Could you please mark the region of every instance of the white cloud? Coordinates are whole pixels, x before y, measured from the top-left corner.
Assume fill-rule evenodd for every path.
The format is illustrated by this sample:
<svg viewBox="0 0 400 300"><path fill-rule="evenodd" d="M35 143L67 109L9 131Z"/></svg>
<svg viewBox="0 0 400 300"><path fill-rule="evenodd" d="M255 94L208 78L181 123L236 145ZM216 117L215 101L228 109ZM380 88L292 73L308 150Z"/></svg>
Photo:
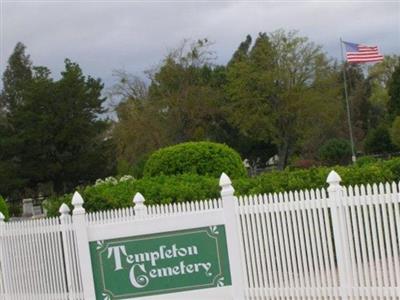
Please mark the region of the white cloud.
<svg viewBox="0 0 400 300"><path fill-rule="evenodd" d="M259 32L275 30L279 28L296 29L317 43L322 45L331 56L339 57L339 36L350 41L378 44L384 53L400 53L400 4L393 2L314 2L300 3L252 2L233 3L219 2L188 3L170 2L111 2L36 2L3 2L2 58L7 58L18 40L25 43L35 64L49 66L55 75L62 71L64 58L68 57L80 64L86 73L102 78L109 84L113 69L123 68L137 74L159 62L168 50L176 46L185 38L201 38L206 37L215 42L214 49L217 53L219 62L223 63L227 61L240 42L250 33L254 37ZM4 71L5 62L1 61L0 73Z"/></svg>

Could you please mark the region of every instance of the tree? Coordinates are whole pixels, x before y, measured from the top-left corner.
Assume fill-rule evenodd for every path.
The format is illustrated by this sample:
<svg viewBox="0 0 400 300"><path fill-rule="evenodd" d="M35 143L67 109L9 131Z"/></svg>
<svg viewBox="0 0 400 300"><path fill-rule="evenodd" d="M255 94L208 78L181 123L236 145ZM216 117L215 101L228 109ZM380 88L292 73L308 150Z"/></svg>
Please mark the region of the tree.
<svg viewBox="0 0 400 300"><path fill-rule="evenodd" d="M367 135L364 144L364 149L367 154L375 154L390 153L396 151L396 148L392 140L390 135L389 130L383 123L378 127L370 130Z"/></svg>
<svg viewBox="0 0 400 300"><path fill-rule="evenodd" d="M397 116L394 121L392 125L391 132L390 130L391 138L392 143L400 149L400 116Z"/></svg>
<svg viewBox="0 0 400 300"><path fill-rule="evenodd" d="M123 100L116 109L118 120L113 129L113 138L115 142L119 166L118 173L135 173L134 176L140 176L141 172L136 173L133 166L142 165L148 154L168 144L169 140L167 134L167 129L164 125L160 113L155 106L151 105L147 102L147 98L143 99L137 99L129 98Z"/></svg>
<svg viewBox="0 0 400 300"><path fill-rule="evenodd" d="M172 143L178 143L193 140L202 140L211 138L210 133L214 131L213 128L216 123L216 118L219 114L220 110L218 104L221 95L220 90L213 85L220 77L214 78L213 66L211 62L213 59L213 52L209 50L210 44L205 38L191 44L185 43L179 48L167 55L160 68L151 74L151 84L149 88L149 98L153 105L157 106L162 113L165 126L169 130L168 134Z"/></svg>
<svg viewBox="0 0 400 300"><path fill-rule="evenodd" d="M250 138L243 135L226 120L224 108L226 103L223 89L226 83L226 67L212 64L212 53L209 49L210 44L205 39L191 44L185 43L177 49L169 53L158 68L149 72L151 83L149 87L139 78L123 71L114 72L118 80L110 90L111 96L120 101L116 108L118 119L113 131L113 135L117 146L120 168L120 172L131 172L142 165L143 160L147 158L148 154L161 147L185 141L208 140L225 143L235 148L245 157L255 161L263 154L268 157L274 154L274 146Z"/></svg>
<svg viewBox="0 0 400 300"><path fill-rule="evenodd" d="M371 85L371 95L369 99L370 103L375 106L379 107L379 109L385 113L387 112L386 108L388 104L389 99L388 90L388 85L392 76L392 75L395 70L398 63L400 57L396 55L387 55L382 62L375 64L368 69L368 79Z"/></svg>
<svg viewBox="0 0 400 300"><path fill-rule="evenodd" d="M213 128L216 124L215 115L218 111L217 99L218 95L218 87L224 79L224 70L217 67L215 72L210 63L212 59L212 53L209 49L210 43L206 40L200 40L191 44L186 41L178 48L169 53L158 68L147 72L151 82L149 87L138 77L119 71L114 73L118 80L111 90L112 96L120 99L120 103L116 108L118 119L113 131L118 153L119 160L126 170L126 165L139 165L150 153L159 148L165 146L191 140L201 140L211 138Z"/></svg>
<svg viewBox="0 0 400 300"><path fill-rule="evenodd" d="M400 115L400 58L389 82L388 91L389 97L388 108L388 112L390 116L390 117L392 121L395 117Z"/></svg>
<svg viewBox="0 0 400 300"><path fill-rule="evenodd" d="M18 141L15 129L9 121L9 118L12 117L17 106L23 104L23 95L27 87L30 83L32 79L32 63L29 57L25 52L26 48L23 43L17 43L12 54L8 60L8 64L5 70L2 78L3 84L3 88L0 94L0 183L0 192L4 195L11 195L21 189L26 180L19 175L20 162L18 158L15 154L15 149L18 145Z"/></svg>
<svg viewBox="0 0 400 300"><path fill-rule="evenodd" d="M248 52L246 58L238 62L233 62L228 68L228 81L226 89L229 98L230 120L244 134L250 137L267 142L271 140L278 150L279 162L279 168L285 168L289 157L297 149L308 142L309 136L318 136L326 127L330 127L337 117L338 89L334 79L335 74L333 69L319 47L310 42L306 38L298 36L296 32L277 31L271 34L260 33L253 46ZM320 126L315 126L316 122Z"/></svg>
<svg viewBox="0 0 400 300"><path fill-rule="evenodd" d="M383 61L375 64L368 69L368 75L364 82L364 87L360 88L364 90L364 96L368 98L364 106L368 110L365 116L367 118L366 123L368 131L377 128L387 121L389 97L388 90L388 85L397 64L399 57L395 55L390 56L385 56Z"/></svg>
<svg viewBox="0 0 400 300"><path fill-rule="evenodd" d="M84 76L78 64L65 60L65 70L58 81L54 81L50 76L50 71L44 67L32 67L30 80L25 80L22 88L14 93L10 93L10 87L19 87L16 83L23 80L16 76L12 77L8 76L17 72L5 72L4 81L11 79L2 92L3 99L7 99L7 124L12 131L12 138L4 139L4 146L9 152L9 156L14 164L15 177L23 181L25 190L37 191L39 184L51 183L56 193L63 193L72 189L78 184L90 181L107 175L113 170L110 161L112 157L111 145L112 141L107 133L108 121L99 118L105 111L102 106L105 98L101 96L103 85L99 79ZM9 195L10 191L5 192L1 191L4 195ZM12 65L8 65L8 70L13 70Z"/></svg>

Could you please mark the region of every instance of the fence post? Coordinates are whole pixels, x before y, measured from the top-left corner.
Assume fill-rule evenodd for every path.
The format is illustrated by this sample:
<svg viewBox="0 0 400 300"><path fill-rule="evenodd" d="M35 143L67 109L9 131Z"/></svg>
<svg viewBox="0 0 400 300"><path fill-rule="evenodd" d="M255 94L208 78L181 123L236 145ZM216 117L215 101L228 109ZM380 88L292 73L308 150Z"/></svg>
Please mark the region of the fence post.
<svg viewBox="0 0 400 300"><path fill-rule="evenodd" d="M78 192L75 192L72 199L72 205L74 206L72 218L74 232L75 230L76 237L78 257L80 267L82 282L84 298L86 300L96 300L93 278L88 236L86 220L85 216L86 212L82 205L84 204L83 198L81 196Z"/></svg>
<svg viewBox="0 0 400 300"><path fill-rule="evenodd" d="M222 173L219 184L221 188L221 194L223 209L225 217L225 224L227 239L232 281L233 293L233 300L245 300L245 290L243 272L243 264L240 253L241 249L240 239L240 233L239 226L236 215L236 208L239 200L234 195L234 189L232 186L230 178L224 173Z"/></svg>
<svg viewBox="0 0 400 300"><path fill-rule="evenodd" d="M144 206L145 199L144 197L140 192L136 193L133 200L135 216L139 217L139 218L144 216L147 214L147 210L145 204Z"/></svg>
<svg viewBox="0 0 400 300"><path fill-rule="evenodd" d="M69 297L70 297L72 293L77 291L73 291L71 273L72 275L71 264L70 249L71 245L70 245L68 237L68 233L70 229L69 226L71 223L70 209L69 208L64 202L60 207L59 211L60 215L61 232L63 247L63 253L65 262L66 276L67 285L68 293Z"/></svg>
<svg viewBox="0 0 400 300"><path fill-rule="evenodd" d="M350 252L345 213L346 208L343 204L344 196L344 189L340 184L341 178L333 169L329 174L327 178L329 198L329 206L331 210L331 214L335 248L337 260L337 265L339 277L339 284L341 299L350 299L350 291L352 284Z"/></svg>

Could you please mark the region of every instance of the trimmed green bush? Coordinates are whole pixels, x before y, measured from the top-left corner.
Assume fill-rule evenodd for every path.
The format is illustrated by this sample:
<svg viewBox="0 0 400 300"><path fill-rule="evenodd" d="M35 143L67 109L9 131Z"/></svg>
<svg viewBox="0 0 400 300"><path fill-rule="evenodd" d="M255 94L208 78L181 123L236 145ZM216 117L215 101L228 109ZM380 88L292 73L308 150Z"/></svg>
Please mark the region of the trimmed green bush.
<svg viewBox="0 0 400 300"><path fill-rule="evenodd" d="M0 211L5 217L6 222L9 218L9 212L7 204L2 196L0 194Z"/></svg>
<svg viewBox="0 0 400 300"><path fill-rule="evenodd" d="M160 149L152 154L147 161L144 168L144 176L149 177L163 175L176 175L189 173L192 174L203 175L218 178L223 171L232 178L238 178L246 176L247 173L240 156L235 150L223 144L208 142L188 142Z"/></svg>
<svg viewBox="0 0 400 300"><path fill-rule="evenodd" d="M346 140L340 139L330 139L321 147L319 151L319 155L322 161L329 165L344 164L348 164L351 160L351 155L352 155L350 143Z"/></svg>

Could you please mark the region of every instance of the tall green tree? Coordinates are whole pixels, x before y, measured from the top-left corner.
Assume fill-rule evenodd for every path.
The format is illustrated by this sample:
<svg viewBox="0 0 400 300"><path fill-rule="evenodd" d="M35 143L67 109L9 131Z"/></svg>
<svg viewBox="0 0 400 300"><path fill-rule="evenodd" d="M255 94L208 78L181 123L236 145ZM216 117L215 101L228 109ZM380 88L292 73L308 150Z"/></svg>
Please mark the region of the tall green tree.
<svg viewBox="0 0 400 300"><path fill-rule="evenodd" d="M229 97L230 119L245 135L267 142L271 140L277 148L279 159L279 167L283 168L287 165L290 155L309 142L309 137L317 137L325 128L330 127L337 117L338 106L338 89L334 82L335 73L320 47L313 44L306 38L298 36L296 32L278 31L270 34L260 33L252 48L248 51L246 59L231 64L228 69L228 81L226 88ZM315 126L316 122L320 126Z"/></svg>
<svg viewBox="0 0 400 300"><path fill-rule="evenodd" d="M346 68L347 86L349 103L350 105L350 110L354 141L356 145L362 142L371 126L371 121L374 116L372 114L372 108L369 100L371 89L370 82L366 78L360 65L345 65L341 66ZM343 107L346 107L343 83L343 75L342 70L338 74L343 90L342 89L343 101ZM343 124L347 125L347 118L343 119ZM348 129L344 131L348 137Z"/></svg>
<svg viewBox="0 0 400 300"><path fill-rule="evenodd" d="M6 196L12 195L22 188L25 181L19 174L20 162L15 150L19 143L16 134L15 128L10 124L9 119L14 113L17 106L23 104L23 96L27 87L30 83L32 79L32 63L28 54L27 55L25 45L21 43L17 43L12 54L8 59L8 63L2 77L3 88L0 94L0 183L0 193Z"/></svg>
<svg viewBox="0 0 400 300"><path fill-rule="evenodd" d="M393 120L395 117L400 115L400 58L389 82L388 91L389 96L388 107L388 112L391 120Z"/></svg>
<svg viewBox="0 0 400 300"><path fill-rule="evenodd" d="M168 144L167 127L165 126L162 113L158 107L149 101L148 92L148 87L142 79L123 72L116 72L117 81L111 91L112 97L118 97L120 101L115 110L116 111L118 120L113 127L112 133L116 147L118 162L118 172L122 174L132 173L136 176L140 176L141 172L136 166L143 165L144 161L150 153Z"/></svg>
<svg viewBox="0 0 400 300"><path fill-rule="evenodd" d="M191 44L185 44L167 56L158 70L152 74L149 90L150 101L161 109L165 124L169 130L169 134L172 143L178 143L191 140L201 140L210 138L209 133L213 131L213 127L216 123L215 117L219 114L218 100L221 96L220 90L212 86L214 79L214 74L212 66L213 52L209 49L210 44L206 39L197 41Z"/></svg>
<svg viewBox="0 0 400 300"><path fill-rule="evenodd" d="M55 193L63 193L72 189L78 184L90 181L107 175L113 170L110 161L112 157L111 145L112 141L108 132L108 121L100 118L105 111L103 105L105 99L102 95L103 85L100 80L84 75L79 65L68 60L65 61L65 69L61 74L61 78L55 82L51 77L50 71L44 67L31 67L31 63L24 65L29 65L31 69L29 80L24 80L23 88L14 93L10 93L10 87L20 87L16 83L23 80L16 75L10 76L10 74L17 74L12 66L16 64L14 59L10 59L10 63L2 80L9 83L4 86L2 94L7 104L6 109L6 123L13 136L0 138L8 152L8 160L14 164L14 173L8 173L23 182L24 190L35 192L41 184L51 184ZM10 195L10 190L5 189L0 192L5 195ZM29 56L18 54L23 59Z"/></svg>
<svg viewBox="0 0 400 300"><path fill-rule="evenodd" d="M375 64L368 69L368 79L371 85L371 95L369 100L372 105L379 107L383 114L387 113L387 105L389 100L388 89L388 85L393 73L394 72L399 61L400 57L396 55L386 55L383 61Z"/></svg>

